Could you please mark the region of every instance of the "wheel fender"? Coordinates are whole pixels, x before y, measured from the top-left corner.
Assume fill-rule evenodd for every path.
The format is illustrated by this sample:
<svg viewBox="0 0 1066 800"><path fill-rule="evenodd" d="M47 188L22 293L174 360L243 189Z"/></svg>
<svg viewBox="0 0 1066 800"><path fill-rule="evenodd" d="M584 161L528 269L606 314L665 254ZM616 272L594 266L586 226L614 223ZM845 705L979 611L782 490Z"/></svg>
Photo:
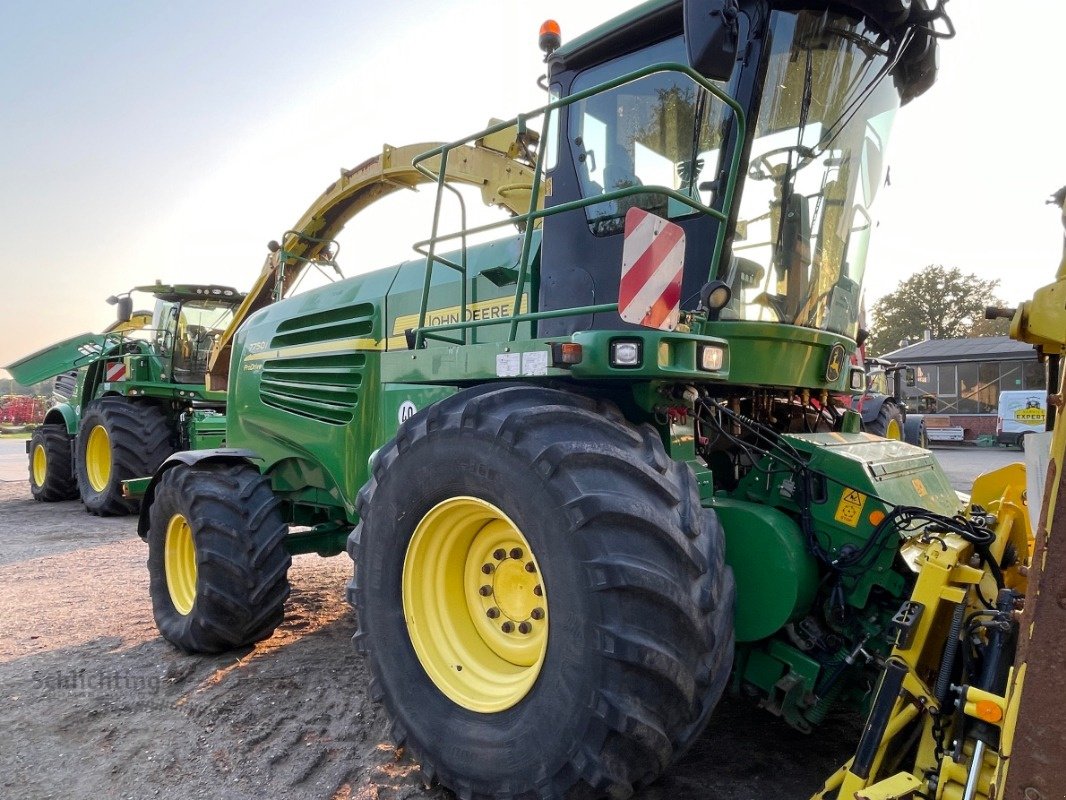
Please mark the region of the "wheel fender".
<svg viewBox="0 0 1066 800"><path fill-rule="evenodd" d="M185 451L175 453L166 459L152 477L141 501L138 519L137 533L142 540L146 540L150 524L150 511L157 485L165 473L178 465L193 466L203 463L248 463L253 465L262 459L253 450L229 448L218 448L205 450Z"/></svg>
<svg viewBox="0 0 1066 800"><path fill-rule="evenodd" d="M43 424L60 424L64 425L69 435L73 436L77 434L78 424L78 418L72 406L67 403L61 403L51 408L46 414Z"/></svg>
<svg viewBox="0 0 1066 800"><path fill-rule="evenodd" d="M861 416L864 426L877 420L882 408L887 401L892 399L885 395L872 395L862 404L861 411Z"/></svg>

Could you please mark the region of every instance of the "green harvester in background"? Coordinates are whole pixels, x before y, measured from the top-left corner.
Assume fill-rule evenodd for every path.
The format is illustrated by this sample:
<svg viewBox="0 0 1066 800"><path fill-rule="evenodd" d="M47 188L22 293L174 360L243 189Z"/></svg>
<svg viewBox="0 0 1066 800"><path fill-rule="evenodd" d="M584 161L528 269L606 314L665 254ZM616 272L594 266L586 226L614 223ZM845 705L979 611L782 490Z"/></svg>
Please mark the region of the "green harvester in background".
<svg viewBox="0 0 1066 800"><path fill-rule="evenodd" d="M81 498L87 511L99 515L122 515L136 509L136 503L123 495L122 482L151 473L175 450L219 446L225 439L225 393L205 391L204 382L211 349L230 323L244 295L229 287L206 285L167 286L156 283L107 299L118 309L118 319L101 334L83 334L52 345L7 366L14 379L25 386L54 377L53 404L27 444L30 489L35 500L51 502ZM152 310L134 310L134 293L155 302Z"/></svg>

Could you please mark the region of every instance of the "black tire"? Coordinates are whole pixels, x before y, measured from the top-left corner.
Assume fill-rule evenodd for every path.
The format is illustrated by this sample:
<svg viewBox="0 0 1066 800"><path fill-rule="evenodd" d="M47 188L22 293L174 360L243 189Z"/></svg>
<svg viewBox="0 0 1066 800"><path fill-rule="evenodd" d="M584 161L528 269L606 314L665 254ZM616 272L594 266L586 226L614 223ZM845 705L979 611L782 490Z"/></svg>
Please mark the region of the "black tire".
<svg viewBox="0 0 1066 800"><path fill-rule="evenodd" d="M31 493L35 500L43 502L54 502L75 499L79 496L72 467L71 439L64 425L47 424L41 426L34 431L30 439L29 470L29 481ZM44 464L44 476L40 476L35 470L35 459L38 453L38 448Z"/></svg>
<svg viewBox="0 0 1066 800"><path fill-rule="evenodd" d="M887 399L883 404L876 419L865 425L865 430L869 433L886 438L898 440L903 440L905 426L903 413L898 404Z"/></svg>
<svg viewBox="0 0 1066 800"><path fill-rule="evenodd" d="M168 456L175 451L167 418L158 407L121 398L104 398L89 405L81 421L75 447L75 471L79 493L87 511L98 516L125 515L137 510L138 502L123 499L121 481L151 476ZM99 486L93 486L86 463L87 445L93 430L99 426L107 432L110 454L110 467L106 481Z"/></svg>
<svg viewBox="0 0 1066 800"><path fill-rule="evenodd" d="M905 420L904 427L904 440L908 443L928 450L929 443L926 424L922 415L908 415Z"/></svg>
<svg viewBox="0 0 1066 800"><path fill-rule="evenodd" d="M158 483L150 511L148 570L154 617L162 637L188 653L216 653L252 644L269 637L282 621L290 588L287 575L292 560L284 545L287 530L269 480L248 464L214 464L189 467L181 464L166 471ZM168 526L177 514L183 516L191 530L196 566L194 599L186 614L178 610L167 579L166 558Z"/></svg>
<svg viewBox="0 0 1066 800"><path fill-rule="evenodd" d="M629 424L614 405L551 389L514 386L486 391L484 387L455 395L410 418L372 460L372 476L357 499L361 522L348 540L356 571L347 591L358 617L357 648L369 652L373 696L383 701L392 720L392 738L410 750L430 780L435 778L464 798L624 797L653 780L700 735L727 682L733 656L733 578L723 561L724 543L715 513L700 506L695 478L687 466L669 459L654 428ZM543 578L552 628L536 683L513 706L496 713L476 713L452 701L430 680L413 648L402 609L401 578L407 546L420 519L444 499L473 495L502 509L527 538Z"/></svg>

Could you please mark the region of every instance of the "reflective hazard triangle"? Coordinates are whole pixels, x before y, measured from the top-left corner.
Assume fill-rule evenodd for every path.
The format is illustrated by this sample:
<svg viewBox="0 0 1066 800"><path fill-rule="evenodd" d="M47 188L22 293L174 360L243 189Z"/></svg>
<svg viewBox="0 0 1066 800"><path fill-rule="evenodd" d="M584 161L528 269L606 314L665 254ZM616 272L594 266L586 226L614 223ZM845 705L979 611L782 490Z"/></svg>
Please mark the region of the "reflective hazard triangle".
<svg viewBox="0 0 1066 800"><path fill-rule="evenodd" d="M662 330L675 330L678 321L685 246L685 235L681 227L639 208L630 208L625 217L622 270L619 292L619 315L627 322Z"/></svg>
<svg viewBox="0 0 1066 800"><path fill-rule="evenodd" d="M126 376L126 368L124 362L107 362L105 382L112 382L125 380Z"/></svg>

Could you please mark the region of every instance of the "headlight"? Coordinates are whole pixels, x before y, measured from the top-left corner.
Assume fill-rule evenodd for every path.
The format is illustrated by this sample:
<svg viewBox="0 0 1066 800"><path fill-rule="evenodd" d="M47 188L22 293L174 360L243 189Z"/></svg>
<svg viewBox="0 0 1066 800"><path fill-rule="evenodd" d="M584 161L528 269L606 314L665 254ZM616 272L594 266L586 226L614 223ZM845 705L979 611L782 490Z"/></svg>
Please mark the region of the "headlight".
<svg viewBox="0 0 1066 800"><path fill-rule="evenodd" d="M865 389L866 377L864 370L854 368L850 371L849 382L849 386L852 391L862 391Z"/></svg>
<svg viewBox="0 0 1066 800"><path fill-rule="evenodd" d="M724 361L724 348L712 345L702 345L699 350L699 368L705 371L717 371L722 368Z"/></svg>
<svg viewBox="0 0 1066 800"><path fill-rule="evenodd" d="M609 360L612 367L634 368L640 367L642 362L642 342L638 340L616 340L611 342Z"/></svg>

